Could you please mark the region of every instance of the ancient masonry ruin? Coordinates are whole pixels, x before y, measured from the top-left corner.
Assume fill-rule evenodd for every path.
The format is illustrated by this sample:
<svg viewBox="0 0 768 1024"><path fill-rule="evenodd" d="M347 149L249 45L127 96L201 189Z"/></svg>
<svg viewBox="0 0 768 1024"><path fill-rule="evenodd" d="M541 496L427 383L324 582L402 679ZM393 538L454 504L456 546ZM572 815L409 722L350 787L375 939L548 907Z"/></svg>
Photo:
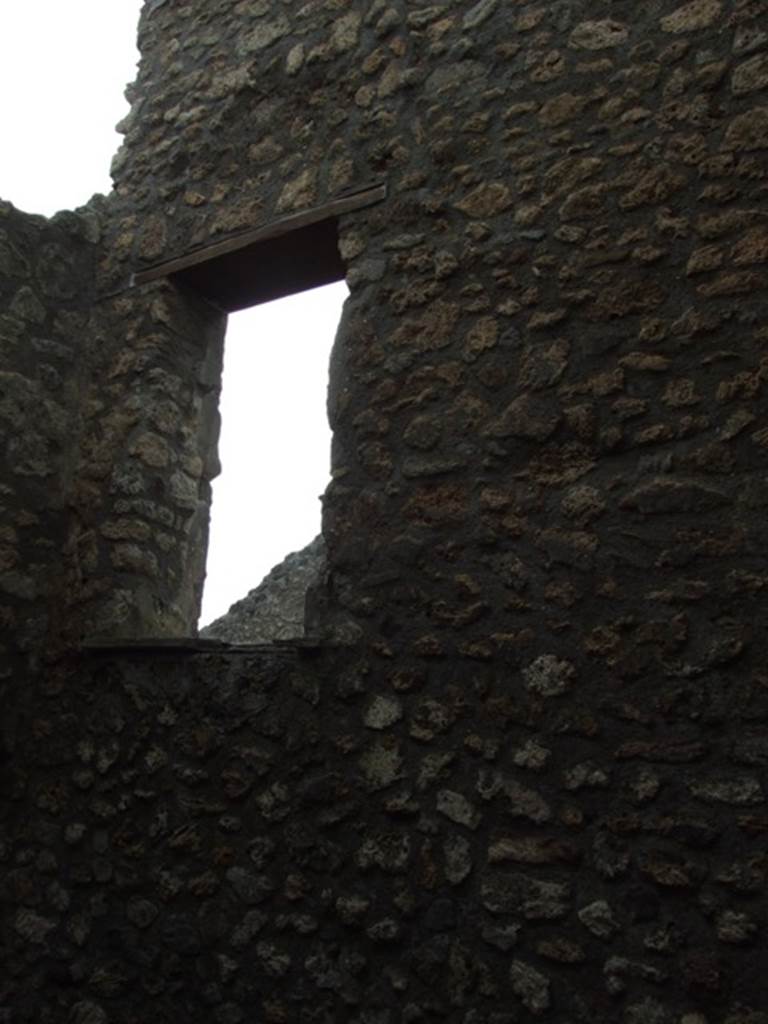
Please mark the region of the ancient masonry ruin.
<svg viewBox="0 0 768 1024"><path fill-rule="evenodd" d="M49 220L0 205L2 771L0 1021L4 1024L530 1024L767 1024L768 676L765 653L768 582L768 10L759 0L146 0L139 27L141 63L110 196ZM238 648L195 638L217 438L222 336L228 311L345 275L351 291L337 334L328 387L334 470L323 504L326 569L307 597L308 636L300 642Z"/></svg>

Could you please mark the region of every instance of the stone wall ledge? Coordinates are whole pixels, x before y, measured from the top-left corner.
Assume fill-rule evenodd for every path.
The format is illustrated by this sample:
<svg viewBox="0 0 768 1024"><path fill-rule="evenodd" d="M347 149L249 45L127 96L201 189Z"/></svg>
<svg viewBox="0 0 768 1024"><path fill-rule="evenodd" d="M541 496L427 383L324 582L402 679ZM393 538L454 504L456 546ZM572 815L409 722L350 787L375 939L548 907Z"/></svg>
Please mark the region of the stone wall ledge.
<svg viewBox="0 0 768 1024"><path fill-rule="evenodd" d="M81 645L80 650L85 655L140 654L200 654L223 653L230 654L310 652L328 650L345 649L353 645L336 641L318 638L301 638L290 640L277 640L267 643L252 643L234 644L214 639L180 637L172 638L161 638L147 637L134 639L87 639Z"/></svg>

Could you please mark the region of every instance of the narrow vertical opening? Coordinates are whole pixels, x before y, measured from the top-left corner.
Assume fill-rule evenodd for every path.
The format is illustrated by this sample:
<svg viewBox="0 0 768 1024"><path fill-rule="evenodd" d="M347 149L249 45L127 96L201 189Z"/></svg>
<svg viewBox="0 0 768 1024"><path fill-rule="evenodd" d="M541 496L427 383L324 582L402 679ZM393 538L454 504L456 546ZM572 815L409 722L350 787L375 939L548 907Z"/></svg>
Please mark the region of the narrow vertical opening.
<svg viewBox="0 0 768 1024"><path fill-rule="evenodd" d="M217 627L224 609L251 593L265 572L291 550L311 542L320 533L320 502L330 471L330 436L326 415L329 357L347 290L345 282L346 267L339 248L339 219L386 199L386 184L369 184L315 207L234 235L132 274L133 285L140 286L166 277L231 317L225 347L220 454L223 472L213 488L213 508L200 627L201 634L237 643L299 638L304 633L304 597L322 571L324 552L313 552L320 560L313 576L299 573L299 583L293 584L293 564L282 567L281 583L290 569L290 590L300 609L300 621L268 623L257 632L250 610L242 609L254 628L231 630ZM198 594L201 582L197 565L192 582ZM275 606L270 590L262 604ZM245 317L232 319L231 314L251 310ZM294 448L282 447L289 439Z"/></svg>
<svg viewBox="0 0 768 1024"><path fill-rule="evenodd" d="M221 473L214 482L206 569L200 625L203 634L234 642L260 642L303 635L303 597L322 560L320 533L320 499L330 475L330 436L326 408L330 351L348 290L343 280L230 315L226 337L220 409L222 422L219 450Z"/></svg>

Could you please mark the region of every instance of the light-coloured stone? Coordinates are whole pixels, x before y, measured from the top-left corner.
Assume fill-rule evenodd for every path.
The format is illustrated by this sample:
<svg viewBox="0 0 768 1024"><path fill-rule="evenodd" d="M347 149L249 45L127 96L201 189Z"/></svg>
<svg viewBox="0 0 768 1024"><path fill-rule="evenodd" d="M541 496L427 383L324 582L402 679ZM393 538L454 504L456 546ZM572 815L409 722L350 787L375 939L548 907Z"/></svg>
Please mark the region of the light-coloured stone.
<svg viewBox="0 0 768 1024"><path fill-rule="evenodd" d="M508 861L521 864L542 864L571 863L578 859L578 854L575 848L567 842L551 837L532 835L527 836L500 836L491 841L488 847L487 856L489 864L502 863Z"/></svg>
<svg viewBox="0 0 768 1024"><path fill-rule="evenodd" d="M603 900L598 900L580 909L577 914L580 921L591 933L600 938L609 938L620 930L620 925L607 901Z"/></svg>
<svg viewBox="0 0 768 1024"><path fill-rule="evenodd" d="M689 258L686 268L686 274L689 276L717 269L721 266L724 258L724 252L719 246L705 246L694 250Z"/></svg>
<svg viewBox="0 0 768 1024"><path fill-rule="evenodd" d="M764 802L764 795L762 787L758 779L752 776L733 775L729 776L695 779L689 783L688 788L693 795L705 801L710 802L738 805L752 805Z"/></svg>
<svg viewBox="0 0 768 1024"><path fill-rule="evenodd" d="M750 152L768 148L768 107L756 107L734 118L727 128L721 148L726 152Z"/></svg>
<svg viewBox="0 0 768 1024"><path fill-rule="evenodd" d="M468 361L473 361L484 352L489 350L496 346L498 338L498 321L493 317L487 316L480 319L471 327L467 335L464 350L464 358Z"/></svg>
<svg viewBox="0 0 768 1024"><path fill-rule="evenodd" d="M471 29L477 27L487 20L496 9L498 4L498 0L480 0L464 15L462 23L465 29Z"/></svg>
<svg viewBox="0 0 768 1024"><path fill-rule="evenodd" d="M624 44L629 38L629 29L624 23L611 19L603 20L585 21L576 26L572 32L569 40L570 46L577 49L598 50L613 48Z"/></svg>
<svg viewBox="0 0 768 1024"><path fill-rule="evenodd" d="M656 1000L649 997L640 1002L631 1004L627 1006L622 1019L622 1024L673 1024L673 1018L669 1010Z"/></svg>
<svg viewBox="0 0 768 1024"><path fill-rule="evenodd" d="M488 182L476 187L461 200L455 204L459 210L471 217L485 218L493 216L509 208L513 202L513 198L508 186L501 182Z"/></svg>
<svg viewBox="0 0 768 1024"><path fill-rule="evenodd" d="M450 790L444 789L437 792L437 810L452 821L472 830L476 829L480 823L481 816L474 805L462 794Z"/></svg>
<svg viewBox="0 0 768 1024"><path fill-rule="evenodd" d="M768 262L768 227L756 227L746 233L734 246L731 252L731 258L735 265L748 265Z"/></svg>
<svg viewBox="0 0 768 1024"><path fill-rule="evenodd" d="M303 44L299 43L292 47L287 56L286 61L286 71L289 76L296 75L303 66L305 58L305 50Z"/></svg>
<svg viewBox="0 0 768 1024"><path fill-rule="evenodd" d="M610 775L603 769L588 760L577 765L563 773L564 787L568 792L578 791L584 788L602 788L608 785Z"/></svg>
<svg viewBox="0 0 768 1024"><path fill-rule="evenodd" d="M545 767L547 762L551 756L552 751L548 748L544 747L533 740L529 740L516 750L513 756L513 761L518 767L522 767L534 770L540 770Z"/></svg>
<svg viewBox="0 0 768 1024"><path fill-rule="evenodd" d="M528 690L540 696L547 697L560 696L572 687L576 674L574 666L569 661L558 659L556 655L546 654L538 657L523 670L523 674Z"/></svg>
<svg viewBox="0 0 768 1024"><path fill-rule="evenodd" d="M721 0L692 0L661 19L661 27L664 32L677 34L711 27L721 14L723 6Z"/></svg>
<svg viewBox="0 0 768 1024"><path fill-rule="evenodd" d="M447 838L443 844L443 848L445 863L445 876L452 885L458 885L469 875L473 867L472 853L470 843L464 836L454 835Z"/></svg>
<svg viewBox="0 0 768 1024"><path fill-rule="evenodd" d="M523 394L511 402L496 420L492 421L485 430L490 437L502 438L512 437L539 442L546 440L556 431L562 419L562 415L556 402L550 398Z"/></svg>
<svg viewBox="0 0 768 1024"><path fill-rule="evenodd" d="M768 41L768 31L756 24L751 24L747 23L737 28L734 36L733 51L736 55L745 55L760 49L764 47Z"/></svg>
<svg viewBox="0 0 768 1024"><path fill-rule="evenodd" d="M726 910L717 918L716 927L717 935L721 942L737 945L749 942L757 933L757 924L745 913L733 910Z"/></svg>
<svg viewBox="0 0 768 1024"><path fill-rule="evenodd" d="M391 874L403 872L409 863L411 852L411 841L408 835L393 833L382 833L377 835L371 836L364 840L356 855L356 860L359 867L366 869L374 865Z"/></svg>
<svg viewBox="0 0 768 1024"><path fill-rule="evenodd" d="M475 789L483 800L491 800L500 793L504 794L509 802L505 808L507 814L515 818L526 818L540 825L551 819L552 813L551 808L541 794L535 790L520 784L516 779L508 777L497 771L481 770Z"/></svg>
<svg viewBox="0 0 768 1024"><path fill-rule="evenodd" d="M495 914L520 914L528 920L556 920L567 914L570 908L570 890L568 886L560 883L540 881L521 874L495 873L488 872L483 879L481 887L481 900L486 909Z"/></svg>
<svg viewBox="0 0 768 1024"><path fill-rule="evenodd" d="M569 93L564 93L547 101L540 109L537 116L542 125L549 127L556 127L565 124L581 113L586 103L586 97Z"/></svg>
<svg viewBox="0 0 768 1024"><path fill-rule="evenodd" d="M289 34L291 27L287 16L282 15L272 21L258 22L253 30L240 41L239 48L243 53L258 53L270 46L275 42Z"/></svg>
<svg viewBox="0 0 768 1024"><path fill-rule="evenodd" d="M550 1006L550 983L548 978L528 964L519 960L514 960L510 969L510 979L513 991L521 1000L528 1010L537 1015L544 1013Z"/></svg>
<svg viewBox="0 0 768 1024"><path fill-rule="evenodd" d="M402 718L402 704L397 698L379 695L375 697L365 713L364 720L366 727L377 730L383 730L394 724Z"/></svg>
<svg viewBox="0 0 768 1024"><path fill-rule="evenodd" d="M311 204L315 198L315 170L307 167L302 173L284 185L277 206L278 212L289 212Z"/></svg>
<svg viewBox="0 0 768 1024"><path fill-rule="evenodd" d="M736 95L745 95L759 90L768 88L768 55L759 54L740 64L734 69L731 80L731 90Z"/></svg>
<svg viewBox="0 0 768 1024"><path fill-rule="evenodd" d="M337 53L345 52L355 47L358 43L362 18L359 12L351 11L334 22L332 32L332 44Z"/></svg>
<svg viewBox="0 0 768 1024"><path fill-rule="evenodd" d="M398 745L377 742L367 749L360 759L359 764L370 789L375 790L384 789L402 777L403 760Z"/></svg>

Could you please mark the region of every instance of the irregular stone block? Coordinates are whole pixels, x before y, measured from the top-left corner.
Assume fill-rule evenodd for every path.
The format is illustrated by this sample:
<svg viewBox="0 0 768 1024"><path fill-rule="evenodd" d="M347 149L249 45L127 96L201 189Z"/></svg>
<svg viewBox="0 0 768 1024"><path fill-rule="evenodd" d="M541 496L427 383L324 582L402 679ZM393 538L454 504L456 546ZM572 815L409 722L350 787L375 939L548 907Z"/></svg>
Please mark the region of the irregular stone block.
<svg viewBox="0 0 768 1024"><path fill-rule="evenodd" d="M723 7L721 0L692 0L661 19L661 27L664 32L676 34L711 27L720 15Z"/></svg>
<svg viewBox="0 0 768 1024"><path fill-rule="evenodd" d="M614 48L625 43L629 37L629 31L626 24L612 19L585 21L576 26L570 35L569 42L570 46L577 49L594 50L600 50Z"/></svg>

